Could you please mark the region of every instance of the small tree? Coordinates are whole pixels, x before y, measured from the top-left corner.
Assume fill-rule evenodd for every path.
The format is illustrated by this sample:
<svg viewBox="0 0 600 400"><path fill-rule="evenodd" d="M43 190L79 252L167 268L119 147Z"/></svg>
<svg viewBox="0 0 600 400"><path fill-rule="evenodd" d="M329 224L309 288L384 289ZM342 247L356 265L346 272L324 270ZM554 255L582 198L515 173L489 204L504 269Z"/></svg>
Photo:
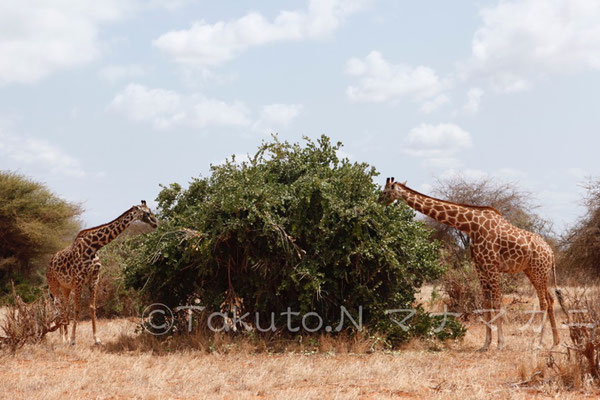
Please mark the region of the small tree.
<svg viewBox="0 0 600 400"><path fill-rule="evenodd" d="M25 282L33 278L36 272L42 270L48 257L65 245L67 240L76 233L80 226L77 218L81 212L81 208L77 205L64 201L52 193L43 185L16 173L5 171L0 172L0 297L10 292L10 279L15 280L17 284L17 292L27 300L31 300L34 294Z"/></svg>
<svg viewBox="0 0 600 400"><path fill-rule="evenodd" d="M584 204L586 208L586 212L564 236L561 241L561 247L562 251L558 260L560 268L572 272L584 272L585 276L591 273L597 277L600 270L600 179L595 180L590 180L585 186L587 193L584 199Z"/></svg>
<svg viewBox="0 0 600 400"><path fill-rule="evenodd" d="M251 313L249 324L255 325L254 317L258 312L262 327L271 325L271 311L278 327L286 326L286 318L279 314L289 309L304 314L315 311L323 320L323 326L337 327L341 319L340 306L346 307L357 322L359 306L363 306L363 323L373 329L387 332L392 339L402 340L414 334L431 334L438 325L421 311L413 320L413 330L403 331L384 313L388 309L412 308L416 292L423 282L440 276L442 269L438 261L437 244L430 240L430 232L423 224L414 220L415 213L403 204L385 207L377 203L378 189L372 180L377 174L374 168L364 163L353 163L336 155L342 143L333 144L323 135L316 143L307 139L305 146L275 140L264 144L248 162L237 163L234 159L213 167L210 178L194 179L186 190L176 183L163 188L158 196L159 214L164 221L156 232L134 239L132 256L128 261L125 272L128 285L143 291L152 302L159 302L175 307L196 298L211 311L230 310L234 307ZM463 333L457 325L449 322L439 336L450 337ZM291 317L296 326L300 325L301 315Z"/></svg>

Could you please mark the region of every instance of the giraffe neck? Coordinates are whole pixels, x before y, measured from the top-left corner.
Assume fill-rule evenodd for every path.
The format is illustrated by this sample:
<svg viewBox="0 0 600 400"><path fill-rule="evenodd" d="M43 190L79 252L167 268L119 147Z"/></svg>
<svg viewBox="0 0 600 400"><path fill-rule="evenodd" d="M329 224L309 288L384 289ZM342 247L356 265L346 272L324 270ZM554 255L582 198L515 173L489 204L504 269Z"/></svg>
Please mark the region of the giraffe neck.
<svg viewBox="0 0 600 400"><path fill-rule="evenodd" d="M135 208L133 207L114 220L106 224L97 227L84 230L79 233L78 236L84 238L87 245L97 250L111 242L125 230L135 219Z"/></svg>
<svg viewBox="0 0 600 400"><path fill-rule="evenodd" d="M398 185L397 190L401 197L404 199L408 206L419 212L428 216L439 222L453 227L468 234L472 232L474 228L473 221L474 217L482 211L463 205L449 202L427 196L406 187Z"/></svg>

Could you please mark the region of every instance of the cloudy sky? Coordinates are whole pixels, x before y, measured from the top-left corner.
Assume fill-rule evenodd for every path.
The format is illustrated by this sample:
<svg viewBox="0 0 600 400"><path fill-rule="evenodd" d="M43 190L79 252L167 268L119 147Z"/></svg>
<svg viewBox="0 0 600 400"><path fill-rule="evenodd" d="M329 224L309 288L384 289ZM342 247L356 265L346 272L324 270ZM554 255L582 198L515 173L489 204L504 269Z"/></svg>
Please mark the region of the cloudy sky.
<svg viewBox="0 0 600 400"><path fill-rule="evenodd" d="M209 164L253 151L272 131L291 141L326 134L344 143L344 156L376 165L383 179L390 174L427 193L436 179L460 173L471 178L486 176L516 183L535 194L541 212L560 231L580 215L581 184L590 176L600 177L600 2L577 0L463 1L332 0L219 2L202 0L90 0L18 1L0 0L0 169L14 170L47 184L57 195L83 204L85 225L104 224L141 199L154 199L161 183L184 182L209 172Z"/></svg>

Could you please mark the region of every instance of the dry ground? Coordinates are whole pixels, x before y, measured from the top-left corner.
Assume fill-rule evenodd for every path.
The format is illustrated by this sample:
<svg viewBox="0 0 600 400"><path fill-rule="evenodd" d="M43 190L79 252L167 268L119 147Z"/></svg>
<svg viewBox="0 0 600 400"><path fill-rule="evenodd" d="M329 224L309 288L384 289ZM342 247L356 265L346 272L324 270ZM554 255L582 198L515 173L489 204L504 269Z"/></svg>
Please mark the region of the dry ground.
<svg viewBox="0 0 600 400"><path fill-rule="evenodd" d="M195 350L183 351L162 355L139 351L114 352L114 344L121 334L134 335L135 320L100 320L99 331L107 346L103 349L92 346L90 321L82 321L78 327L78 344L73 347L61 344L57 333L51 334L43 344L25 347L13 355L0 352L0 397L8 399L65 399L70 398L93 399L196 399L211 398L234 399L377 399L400 398L439 399L520 399L555 398L560 399L599 398L600 392L586 385L575 391L560 390L556 384L518 385L536 366L545 362L545 353L533 350L532 341L536 334L530 330L519 331L527 317L512 316L519 310L530 309L533 299L530 292L515 302L515 296L506 296L507 307L513 311L505 328L507 349L500 351L493 349L486 353L476 352L484 339L484 326L479 323L471 324L464 341L447 344L436 350L426 343L412 343L402 350L394 352L378 351L372 354L330 353L310 354L288 353L283 354L251 353L240 351L207 353ZM551 341L549 328L545 340L547 347ZM560 332L564 342L568 332L563 328Z"/></svg>

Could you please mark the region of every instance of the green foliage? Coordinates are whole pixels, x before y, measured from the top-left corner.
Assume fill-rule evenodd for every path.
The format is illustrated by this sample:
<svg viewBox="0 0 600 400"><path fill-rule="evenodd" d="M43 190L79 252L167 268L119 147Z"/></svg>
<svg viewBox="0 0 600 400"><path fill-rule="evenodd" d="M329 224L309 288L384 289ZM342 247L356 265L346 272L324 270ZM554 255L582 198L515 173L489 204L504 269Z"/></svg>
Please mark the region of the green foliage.
<svg viewBox="0 0 600 400"><path fill-rule="evenodd" d="M373 179L378 173L366 163L353 163L336 155L341 143L334 145L325 135L316 142L306 139L305 146L274 140L261 146L256 154L247 162L238 163L233 159L212 167L211 177L194 179L186 190L176 183L164 186L157 199L162 222L156 232L132 240L132 256L128 258L125 273L127 285L142 291L151 301L164 303L171 307L186 304L197 298L211 311L228 310L236 306L252 313L259 312L261 324L267 326L274 311L278 328L286 325L286 318L279 314L289 308L302 314L313 311L323 317L323 326L337 326L340 320L340 306L345 306L357 321L358 306L363 306L363 325L391 332L395 325L384 311L391 308L410 308L415 300L415 292L425 281L438 278L443 273L438 258L438 245L430 240L429 230L421 223L414 220L415 213L402 203L386 207L377 203L378 191ZM297 327L301 317L291 319Z"/></svg>
<svg viewBox="0 0 600 400"><path fill-rule="evenodd" d="M18 293L26 298L34 295L27 282L39 277L39 273L45 266L46 259L66 244L66 240L75 234L79 228L77 218L81 212L80 207L59 198L48 190L44 185L32 181L16 173L4 171L0 171L0 281L2 285L0 289L0 295L8 293L11 279L16 280L23 290L17 289Z"/></svg>

